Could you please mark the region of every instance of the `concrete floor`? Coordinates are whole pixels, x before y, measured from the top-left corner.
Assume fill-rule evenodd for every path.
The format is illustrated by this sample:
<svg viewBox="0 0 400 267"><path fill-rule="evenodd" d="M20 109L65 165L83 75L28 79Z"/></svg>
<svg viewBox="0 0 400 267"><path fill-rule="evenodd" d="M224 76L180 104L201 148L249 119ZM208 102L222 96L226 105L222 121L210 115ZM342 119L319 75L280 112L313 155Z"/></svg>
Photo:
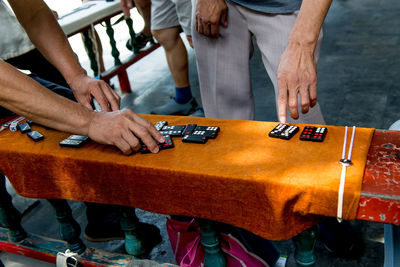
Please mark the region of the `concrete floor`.
<svg viewBox="0 0 400 267"><path fill-rule="evenodd" d="M400 62L397 58L400 54L400 2L396 0L335 0L332 5L324 26L324 38L318 70L319 83L318 88L319 99L327 124L334 125L353 125L385 129L400 118L400 74ZM133 93L123 95L122 105L139 113L148 113L153 106L165 103L174 93L172 80L161 48L130 68L129 72ZM383 266L384 253L383 246L383 225L358 221L353 222L353 226L363 234L364 249L360 257L351 260L332 257L320 242L317 242L316 249L318 260L317 266L340 267L366 266L376 267ZM261 61L259 52L256 48L256 52L251 62L253 87L256 98L256 120L277 121L272 87ZM37 206L23 218L23 225L28 231L47 236L57 238L57 224L47 202L41 200ZM162 230L163 242L154 249L149 258L162 262L173 262L173 257L165 229L165 216L138 210L138 215L141 220L155 224ZM199 89L193 51L189 49L191 83L194 95L200 102ZM275 242L282 254L290 255L287 266L295 266L293 258L294 248L291 241ZM117 25L116 31L122 58L129 53L124 47L127 36L124 25ZM83 65L88 69L88 62L85 58L79 37L73 37L71 42ZM123 241L118 241L99 244L89 243L89 245L120 252L123 251ZM86 225L84 208L80 203L71 202L75 216L82 226ZM17 207L23 210L34 201L15 196ZM106 66L113 65L109 47L104 45ZM0 252L0 258L6 261L6 267L13 266L17 260L7 260L10 256ZM14 266L47 266L37 263L28 263ZM105 38L104 30L99 28L101 38ZM118 88L118 81L112 81Z"/></svg>

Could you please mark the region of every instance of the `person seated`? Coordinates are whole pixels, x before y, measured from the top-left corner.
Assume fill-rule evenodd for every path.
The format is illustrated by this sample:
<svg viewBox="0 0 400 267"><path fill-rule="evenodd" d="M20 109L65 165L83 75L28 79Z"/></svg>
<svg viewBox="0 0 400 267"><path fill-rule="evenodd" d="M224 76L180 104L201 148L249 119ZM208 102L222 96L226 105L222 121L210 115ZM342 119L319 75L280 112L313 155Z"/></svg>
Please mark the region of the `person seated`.
<svg viewBox="0 0 400 267"><path fill-rule="evenodd" d="M61 73L36 49L14 15L4 1L0 1L0 20L5 26L0 28L3 37L0 41L0 58L6 62L21 70L26 70L44 79L68 88L68 85ZM56 15L53 10L53 14Z"/></svg>
<svg viewBox="0 0 400 267"><path fill-rule="evenodd" d="M95 142L115 146L127 155L139 149L139 139L155 154L160 150L154 141L164 142L164 138L149 121L130 110L120 110L120 97L103 81L89 77L80 65L65 36L47 5L41 0L33 0L25 3L15 0L9 0L10 4L21 25L13 18L5 5L1 1L0 10L0 18L3 22L0 27L0 32L7 37L1 40L7 44L1 46L1 57L7 57L6 48L11 49L9 54L17 57L25 51L29 43L21 27L23 26L32 42L48 61L57 68L71 89L49 82L34 74L27 76L5 61L0 59L0 108L0 118L8 116L11 111L42 125L73 134L88 136ZM109 219L104 214L104 204L100 209L94 210L90 219L91 207L88 207L88 228L85 232L86 236L92 236L92 241L98 237L93 237L95 232L91 221L97 221L99 213L105 220ZM103 112L95 112L92 107L92 99L97 100ZM159 235L159 230L140 223L145 231L150 231ZM120 228L115 230L120 237L121 232ZM17 34L14 39L10 33ZM116 237L112 232L109 237ZM33 66L36 62L30 62ZM52 42L48 42L51 38Z"/></svg>

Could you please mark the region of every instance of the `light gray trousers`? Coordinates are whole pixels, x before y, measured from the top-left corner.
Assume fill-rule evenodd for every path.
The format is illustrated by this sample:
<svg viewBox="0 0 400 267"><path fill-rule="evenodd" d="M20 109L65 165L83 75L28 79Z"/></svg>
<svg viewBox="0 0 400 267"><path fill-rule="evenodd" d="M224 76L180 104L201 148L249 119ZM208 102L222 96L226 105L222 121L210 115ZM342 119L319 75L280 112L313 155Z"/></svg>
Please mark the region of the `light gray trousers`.
<svg viewBox="0 0 400 267"><path fill-rule="evenodd" d="M275 89L275 101L278 95L277 78L277 71L281 57L287 45L290 32L297 17L297 12L289 14L267 14L253 11L228 1L228 28L220 27L220 38L208 38L198 33L194 28L196 23L192 23L192 33L197 63L202 101L206 117L218 118L254 120L254 98L251 87L249 62L253 51L252 34L255 36L258 46L261 50L263 63ZM302 114L300 104L299 109L300 118L296 121L290 118L289 111L287 121L301 123L325 124L318 104L306 114ZM322 31L315 52L315 58L318 60L322 35ZM195 22L194 15L197 0L192 0L193 10L192 21Z"/></svg>

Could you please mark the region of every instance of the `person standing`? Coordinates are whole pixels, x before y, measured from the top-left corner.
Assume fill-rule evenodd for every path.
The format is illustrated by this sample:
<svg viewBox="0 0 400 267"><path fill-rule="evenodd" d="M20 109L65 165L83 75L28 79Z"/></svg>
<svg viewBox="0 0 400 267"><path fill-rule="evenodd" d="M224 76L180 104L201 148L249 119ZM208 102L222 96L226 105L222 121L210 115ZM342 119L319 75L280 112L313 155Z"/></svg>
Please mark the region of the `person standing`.
<svg viewBox="0 0 400 267"><path fill-rule="evenodd" d="M321 27L331 4L331 0L280 0L274 1L264 0L260 1L242 0L193 0L193 38L198 68L201 94L206 116L211 117L237 119L254 119L254 100L251 88L249 64L253 48L252 37L254 36L262 55L263 63L274 86L277 103L278 114L280 122L316 123L321 124L325 123L317 101L317 83L316 68L322 37ZM291 117L286 115L290 113Z"/></svg>
<svg viewBox="0 0 400 267"><path fill-rule="evenodd" d="M191 47L193 47L192 43L191 24L191 14L192 6L190 0L151 0L151 29L154 37L164 49L167 61L175 86L175 97L164 105L155 108L150 112L153 114L178 115L187 115L196 110L198 105L192 95L189 78L189 73L188 56L186 48L180 34L182 28ZM121 0L121 6L126 7L131 7L134 5L127 5L133 0Z"/></svg>

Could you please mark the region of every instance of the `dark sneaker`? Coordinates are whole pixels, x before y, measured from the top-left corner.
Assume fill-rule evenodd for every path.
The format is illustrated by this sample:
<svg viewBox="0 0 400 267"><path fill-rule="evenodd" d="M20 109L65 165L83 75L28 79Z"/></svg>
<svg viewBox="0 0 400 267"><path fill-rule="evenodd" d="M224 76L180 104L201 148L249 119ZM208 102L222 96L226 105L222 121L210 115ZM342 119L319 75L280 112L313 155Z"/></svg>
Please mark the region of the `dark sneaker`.
<svg viewBox="0 0 400 267"><path fill-rule="evenodd" d="M344 220L343 222L339 223L336 218L328 218L318 225L320 230L319 239L323 243L325 247L333 256L337 257L353 259L357 259L361 255L363 248L363 241L361 233L348 221Z"/></svg>
<svg viewBox="0 0 400 267"><path fill-rule="evenodd" d="M135 35L135 39L136 43L134 45L134 49L132 49L131 39L127 40L126 46L128 50L132 51L132 50L136 53L145 51L153 46L155 43L153 36L146 36L146 35L142 33L139 33Z"/></svg>
<svg viewBox="0 0 400 267"><path fill-rule="evenodd" d="M187 103L183 104L177 103L174 98L171 98L169 102L159 107L154 108L151 112L151 114L172 115L187 115L193 112L198 108L198 104L194 98Z"/></svg>
<svg viewBox="0 0 400 267"><path fill-rule="evenodd" d="M92 242L105 242L113 240L124 240L125 238L124 232L122 230L119 223L106 223L97 225L92 224L88 224L86 228L84 233L84 237L87 241Z"/></svg>

